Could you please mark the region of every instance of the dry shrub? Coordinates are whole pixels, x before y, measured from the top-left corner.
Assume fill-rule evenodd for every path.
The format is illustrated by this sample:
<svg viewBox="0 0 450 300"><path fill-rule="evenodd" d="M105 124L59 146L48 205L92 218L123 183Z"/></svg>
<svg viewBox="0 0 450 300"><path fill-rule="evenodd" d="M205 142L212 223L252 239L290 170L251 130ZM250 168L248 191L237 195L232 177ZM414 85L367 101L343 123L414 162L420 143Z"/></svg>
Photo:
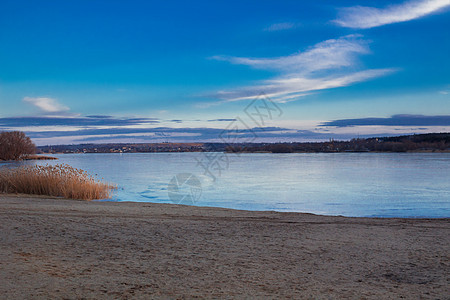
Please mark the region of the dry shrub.
<svg viewBox="0 0 450 300"><path fill-rule="evenodd" d="M95 179L85 171L77 169L65 164L58 164L54 166L25 166L11 169L5 168L0 169L0 192L5 193L17 193L52 196L74 199L90 200L97 199L106 199L111 197L111 190L115 188L114 186L100 182Z"/></svg>

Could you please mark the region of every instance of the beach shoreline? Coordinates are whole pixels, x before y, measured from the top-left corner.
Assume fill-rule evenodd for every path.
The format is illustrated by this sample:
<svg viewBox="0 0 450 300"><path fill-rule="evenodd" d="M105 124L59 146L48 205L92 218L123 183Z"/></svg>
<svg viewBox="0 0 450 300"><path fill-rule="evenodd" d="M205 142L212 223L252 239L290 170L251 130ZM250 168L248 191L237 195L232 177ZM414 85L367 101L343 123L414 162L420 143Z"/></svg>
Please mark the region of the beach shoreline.
<svg viewBox="0 0 450 300"><path fill-rule="evenodd" d="M246 211L218 208L149 203L82 201L36 196L0 194L0 234L1 242L0 294L6 299L29 298L194 298L246 298L250 297L281 298L365 298L369 299L392 298L446 298L449 290L450 244L450 219L356 218L327 216L299 213L260 211Z"/></svg>

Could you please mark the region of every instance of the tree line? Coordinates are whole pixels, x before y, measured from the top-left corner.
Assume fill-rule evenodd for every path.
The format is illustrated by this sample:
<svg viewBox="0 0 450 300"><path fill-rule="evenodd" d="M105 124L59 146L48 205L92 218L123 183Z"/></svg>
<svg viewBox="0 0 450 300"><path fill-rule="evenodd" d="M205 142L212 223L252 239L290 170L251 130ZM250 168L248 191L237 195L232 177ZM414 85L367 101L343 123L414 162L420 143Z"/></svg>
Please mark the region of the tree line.
<svg viewBox="0 0 450 300"><path fill-rule="evenodd" d="M310 153L327 152L397 152L420 151L441 151L450 150L450 133L433 133L431 134L425 134L402 136L373 138L361 139L359 138L348 141L336 141L332 140L325 142L310 142L300 143L296 142L288 143L262 143L234 144L226 146L225 151L230 152L264 152L281 153L304 152Z"/></svg>

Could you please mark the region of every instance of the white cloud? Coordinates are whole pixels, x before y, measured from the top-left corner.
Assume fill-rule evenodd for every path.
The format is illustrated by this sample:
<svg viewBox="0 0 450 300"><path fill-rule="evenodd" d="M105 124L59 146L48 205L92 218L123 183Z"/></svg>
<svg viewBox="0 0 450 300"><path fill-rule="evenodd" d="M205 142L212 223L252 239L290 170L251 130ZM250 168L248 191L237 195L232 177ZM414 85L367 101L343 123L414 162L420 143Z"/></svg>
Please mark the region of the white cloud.
<svg viewBox="0 0 450 300"><path fill-rule="evenodd" d="M298 26L298 24L291 22L284 22L280 23L276 23L271 25L264 29L264 31L268 31L270 32L286 30L292 29Z"/></svg>
<svg viewBox="0 0 450 300"><path fill-rule="evenodd" d="M403 22L419 18L438 11L450 6L450 0L414 0L396 5L391 5L382 9L371 7L357 6L340 9L338 19L334 20L335 23L343 27L367 29L393 23Z"/></svg>
<svg viewBox="0 0 450 300"><path fill-rule="evenodd" d="M318 44L306 51L289 56L274 58L250 58L215 56L214 59L227 61L231 63L244 65L259 69L275 71L278 75L272 79L259 82L254 85L240 88L230 91L221 91L214 95L227 102L252 99L263 92L275 101L282 102L294 101L315 91L347 86L359 82L386 75L396 70L392 69L358 70L358 55L370 53L367 42L362 40L360 35L350 35L335 39L327 40Z"/></svg>
<svg viewBox="0 0 450 300"><path fill-rule="evenodd" d="M61 104L55 99L46 97L25 97L24 96L23 101L29 103L33 105L42 111L43 112L52 114L66 112L70 109L68 107Z"/></svg>
<svg viewBox="0 0 450 300"><path fill-rule="evenodd" d="M252 58L238 57L216 56L212 57L213 59L227 61L231 63L250 66L254 68L284 72L294 72L309 73L318 71L350 66L354 63L357 54L362 54L369 53L367 42L360 39L361 35L349 35L336 39L331 39L317 44L309 50L288 56L273 58Z"/></svg>
<svg viewBox="0 0 450 300"><path fill-rule="evenodd" d="M309 78L298 75L292 75L292 77L280 77L265 81L262 84L243 88L227 92L221 92L217 95L228 102L253 99L264 90L266 96L277 102L282 103L298 100L301 97L308 96L311 92L335 88L348 86L352 84L365 81L393 73L396 69L373 69L345 74L338 74L315 78Z"/></svg>

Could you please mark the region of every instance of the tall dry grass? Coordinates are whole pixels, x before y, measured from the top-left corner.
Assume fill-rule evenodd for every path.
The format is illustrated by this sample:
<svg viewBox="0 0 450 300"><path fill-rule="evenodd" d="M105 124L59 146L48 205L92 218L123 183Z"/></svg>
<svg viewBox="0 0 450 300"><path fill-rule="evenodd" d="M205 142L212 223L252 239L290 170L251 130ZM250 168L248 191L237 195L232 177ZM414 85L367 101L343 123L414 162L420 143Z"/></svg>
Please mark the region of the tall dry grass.
<svg viewBox="0 0 450 300"><path fill-rule="evenodd" d="M65 164L58 164L54 166L27 166L15 168L0 168L0 192L5 193L18 193L62 197L72 199L92 200L97 199L106 199L111 197L111 190L115 188L114 186L98 181L86 172L82 170L74 168Z"/></svg>

